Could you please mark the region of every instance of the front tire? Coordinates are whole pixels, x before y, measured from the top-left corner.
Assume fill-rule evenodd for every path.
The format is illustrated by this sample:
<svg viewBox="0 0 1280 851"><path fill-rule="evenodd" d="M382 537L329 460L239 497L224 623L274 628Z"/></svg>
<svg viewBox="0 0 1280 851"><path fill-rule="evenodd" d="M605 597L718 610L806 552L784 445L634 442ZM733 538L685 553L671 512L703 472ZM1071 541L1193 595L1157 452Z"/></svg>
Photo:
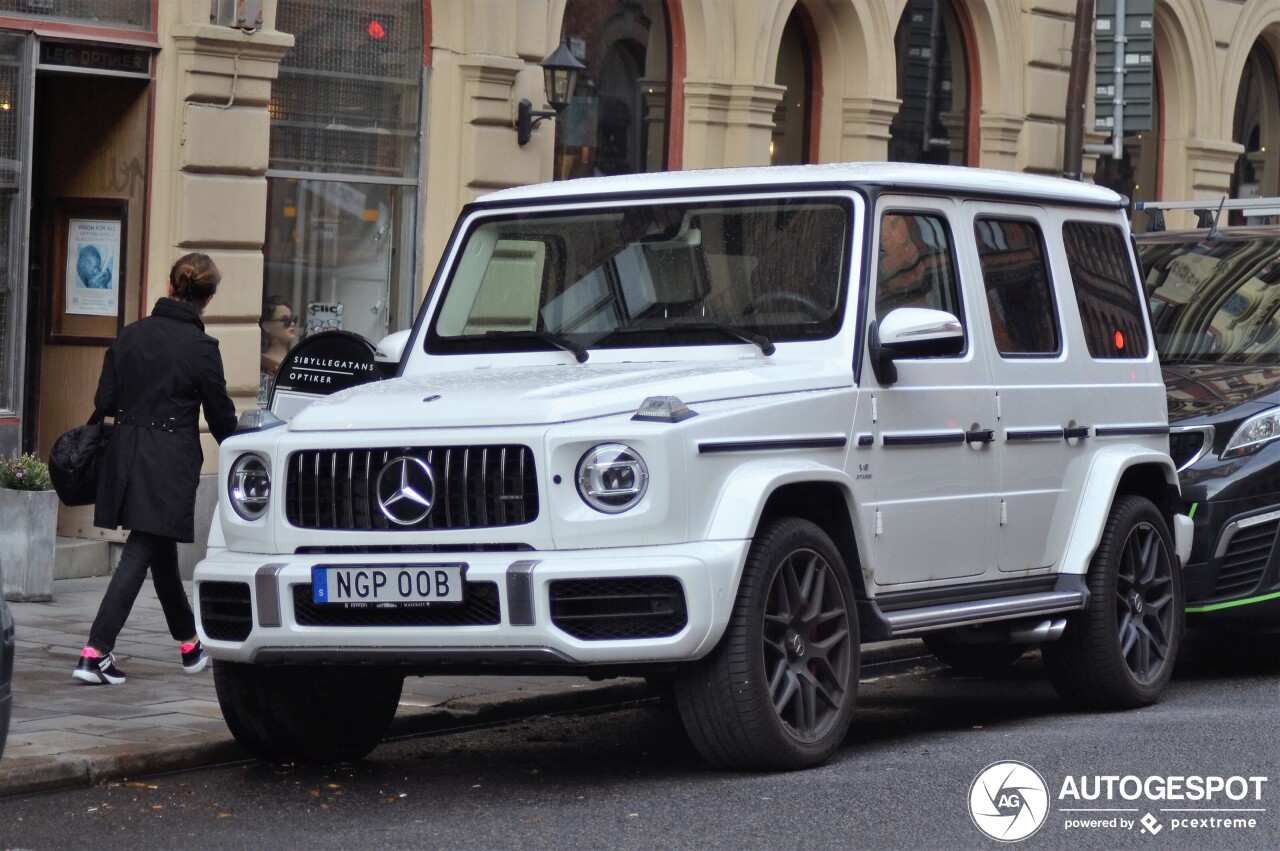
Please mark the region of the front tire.
<svg viewBox="0 0 1280 851"><path fill-rule="evenodd" d="M217 661L214 666L215 687L225 721L237 742L258 757L268 762L322 764L360 760L382 741L394 717L403 685L403 676L397 672L363 667L323 666L269 666Z"/></svg>
<svg viewBox="0 0 1280 851"><path fill-rule="evenodd" d="M1148 499L1134 495L1122 495L1116 499L1088 573L1089 601L1086 608L1072 616L1061 639L1043 645L1044 660L1055 688L1065 700L1079 707L1123 710L1157 702L1170 679L1183 632L1184 604L1181 571L1174 558L1171 536L1162 514Z"/></svg>
<svg viewBox="0 0 1280 851"><path fill-rule="evenodd" d="M789 517L769 524L758 533L748 556L737 598L725 633L712 653L680 673L675 682L678 708L691 740L709 763L725 768L786 770L821 765L841 745L851 722L858 684L860 644L854 592L844 561L828 536L813 522Z"/></svg>

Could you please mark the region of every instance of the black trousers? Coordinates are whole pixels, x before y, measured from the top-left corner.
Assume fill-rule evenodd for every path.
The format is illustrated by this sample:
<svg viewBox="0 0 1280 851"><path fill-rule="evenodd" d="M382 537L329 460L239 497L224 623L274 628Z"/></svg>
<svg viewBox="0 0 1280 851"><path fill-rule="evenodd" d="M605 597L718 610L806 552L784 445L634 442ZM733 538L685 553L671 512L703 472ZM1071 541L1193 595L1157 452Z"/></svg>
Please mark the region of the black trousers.
<svg viewBox="0 0 1280 851"><path fill-rule="evenodd" d="M112 576L90 631L88 645L104 654L111 652L141 589L150 567L153 584L164 613L171 636L177 641L185 641L196 634L194 616L179 572L176 541L170 538L134 530L129 535L123 549L120 561Z"/></svg>

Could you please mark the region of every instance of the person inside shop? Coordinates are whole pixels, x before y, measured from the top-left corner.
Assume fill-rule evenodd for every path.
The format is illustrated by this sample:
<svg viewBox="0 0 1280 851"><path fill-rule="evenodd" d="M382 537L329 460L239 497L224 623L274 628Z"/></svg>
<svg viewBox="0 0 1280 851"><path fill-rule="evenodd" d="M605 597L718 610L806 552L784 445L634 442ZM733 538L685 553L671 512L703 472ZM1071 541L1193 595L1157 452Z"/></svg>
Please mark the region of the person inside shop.
<svg viewBox="0 0 1280 851"><path fill-rule="evenodd" d="M266 408L269 398L270 388L281 364L295 340L297 329L297 320L290 305L281 295L271 295L264 300L262 312L258 323L262 333L262 345L260 361L260 382L257 402L260 408Z"/></svg>
<svg viewBox="0 0 1280 851"><path fill-rule="evenodd" d="M200 407L214 439L220 444L237 426L236 408L228 395L218 340L207 334L201 316L220 284L220 271L207 255L192 252L179 259L170 270L167 296L158 299L150 316L125 326L107 351L94 400L96 410L115 419L99 468L94 517L96 527L130 530L121 555L99 607L73 677L89 684L122 684L127 677L115 664L113 649L149 571L171 635L178 642L182 666L187 673L199 673L207 663L178 566L177 543L194 541L196 492L204 459L200 435Z"/></svg>
<svg viewBox="0 0 1280 851"><path fill-rule="evenodd" d="M291 306L282 296L272 295L265 299L259 323L262 335L261 371L273 377L296 339L297 319L293 314Z"/></svg>

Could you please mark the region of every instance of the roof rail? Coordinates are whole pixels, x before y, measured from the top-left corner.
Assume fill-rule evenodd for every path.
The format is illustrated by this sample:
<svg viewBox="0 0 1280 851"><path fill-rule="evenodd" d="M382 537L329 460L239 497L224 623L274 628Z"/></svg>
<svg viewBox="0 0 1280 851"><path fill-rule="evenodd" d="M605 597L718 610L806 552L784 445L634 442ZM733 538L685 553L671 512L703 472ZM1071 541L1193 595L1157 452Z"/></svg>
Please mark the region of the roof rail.
<svg viewBox="0 0 1280 851"><path fill-rule="evenodd" d="M1228 199L1224 197L1216 203L1210 200L1174 201L1135 201L1135 209L1146 213L1150 216L1147 229L1148 232L1165 230L1164 212L1170 210L1192 210L1198 217L1197 227L1206 228L1216 228L1216 219L1223 209L1239 211L1246 217L1280 216L1280 197Z"/></svg>

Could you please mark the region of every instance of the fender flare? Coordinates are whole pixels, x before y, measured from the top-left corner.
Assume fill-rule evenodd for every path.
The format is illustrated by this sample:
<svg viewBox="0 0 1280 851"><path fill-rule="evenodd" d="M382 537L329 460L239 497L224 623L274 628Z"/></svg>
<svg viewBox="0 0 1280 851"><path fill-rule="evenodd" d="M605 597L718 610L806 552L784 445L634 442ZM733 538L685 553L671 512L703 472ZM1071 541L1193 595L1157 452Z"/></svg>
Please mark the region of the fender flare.
<svg viewBox="0 0 1280 851"><path fill-rule="evenodd" d="M1094 455L1073 519L1070 535L1059 573L1083 575L1087 573L1090 562L1100 542L1120 480L1126 471L1138 466L1155 465L1162 470L1167 485L1178 490L1178 476L1172 461L1168 455L1146 447L1130 445L1104 447ZM1175 535L1176 522L1169 530L1171 536Z"/></svg>
<svg viewBox="0 0 1280 851"><path fill-rule="evenodd" d="M725 481L707 526L706 540L740 540L752 538L756 530L765 505L770 495L780 487L792 484L819 482L836 485L844 492L849 505L853 505L851 484L848 476L843 470L807 459L781 460L775 459L748 462L738 467Z"/></svg>

